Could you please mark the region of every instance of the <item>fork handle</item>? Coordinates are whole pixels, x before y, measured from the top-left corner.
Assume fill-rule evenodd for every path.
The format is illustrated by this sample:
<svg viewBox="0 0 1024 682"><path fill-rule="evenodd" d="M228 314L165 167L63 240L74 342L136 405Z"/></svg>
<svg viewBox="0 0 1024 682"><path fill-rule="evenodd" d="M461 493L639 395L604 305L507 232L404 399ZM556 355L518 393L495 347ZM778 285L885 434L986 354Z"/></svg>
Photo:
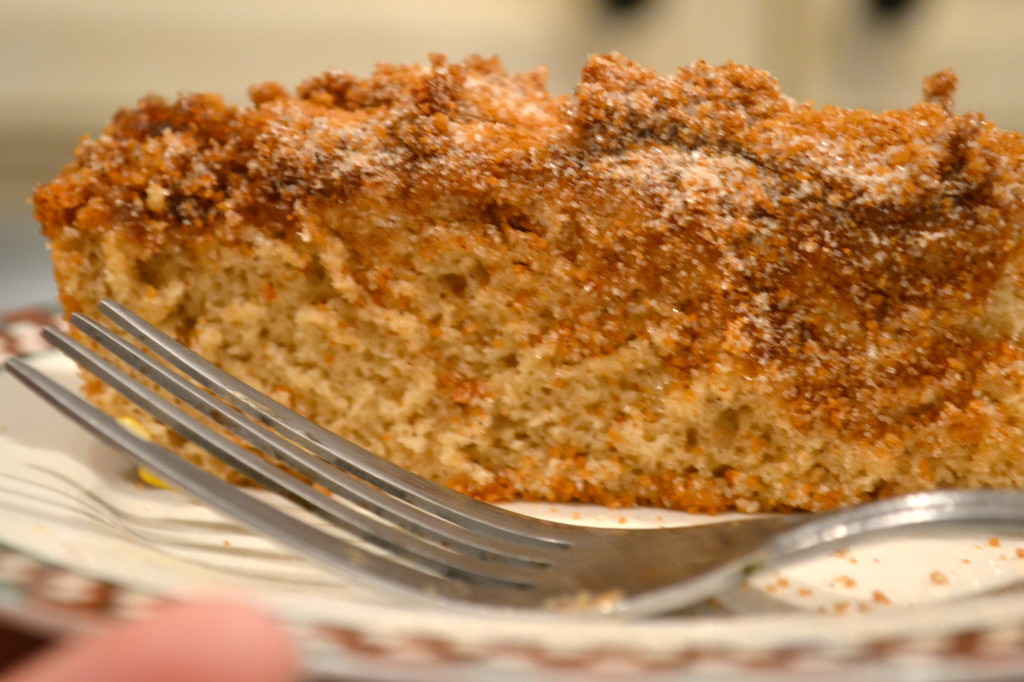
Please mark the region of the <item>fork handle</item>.
<svg viewBox="0 0 1024 682"><path fill-rule="evenodd" d="M905 495L819 515L780 534L767 543L764 549L764 562L768 563L797 556L809 551L827 548L863 537L916 526L933 525L966 526L982 524L989 526L1009 526L1024 530L1024 492L1005 490L932 490Z"/></svg>

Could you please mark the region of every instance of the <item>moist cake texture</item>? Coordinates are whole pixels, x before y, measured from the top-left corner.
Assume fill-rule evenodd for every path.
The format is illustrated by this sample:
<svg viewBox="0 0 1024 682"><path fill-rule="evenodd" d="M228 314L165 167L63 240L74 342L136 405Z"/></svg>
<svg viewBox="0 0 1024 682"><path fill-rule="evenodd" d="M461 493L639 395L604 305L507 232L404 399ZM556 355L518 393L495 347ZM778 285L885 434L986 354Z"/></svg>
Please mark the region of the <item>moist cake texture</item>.
<svg viewBox="0 0 1024 682"><path fill-rule="evenodd" d="M64 310L95 314L97 301L108 296L132 308L209 359L323 425L420 474L487 500L521 499L653 505L694 511L824 509L900 492L938 487L1018 487L1024 484L1022 140L976 114L953 114L954 75L945 71L926 80L924 101L905 110L877 113L793 102L768 74L745 66L698 63L663 76L615 54L591 57L573 96L555 98L544 89L544 71L511 75L493 58L380 68L368 79L332 71L305 81L293 92L273 83L255 86L250 106L228 106L217 95L197 94L170 101L151 96L117 115L101 136L80 142L74 162L35 193L36 214L49 238ZM89 397L112 414L138 419L155 439L229 478L222 466L86 376Z"/></svg>

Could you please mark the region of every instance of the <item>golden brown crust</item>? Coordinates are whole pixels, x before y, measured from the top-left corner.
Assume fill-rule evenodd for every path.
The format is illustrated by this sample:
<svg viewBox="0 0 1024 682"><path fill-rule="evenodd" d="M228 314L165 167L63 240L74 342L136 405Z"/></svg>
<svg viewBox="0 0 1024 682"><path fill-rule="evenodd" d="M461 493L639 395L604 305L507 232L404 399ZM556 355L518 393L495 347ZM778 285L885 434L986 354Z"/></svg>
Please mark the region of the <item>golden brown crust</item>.
<svg viewBox="0 0 1024 682"><path fill-rule="evenodd" d="M546 94L542 73L508 75L496 60L471 59L457 64L435 56L429 66L383 66L366 80L334 71L304 82L294 96L275 83L253 87L251 108L227 106L215 95L194 95L172 102L150 97L118 115L101 137L80 143L75 162L35 194L37 214L51 240L58 243L116 230L149 253L192 240L244 241L251 225L283 239L304 239L316 216L330 213L347 251L354 281L367 305L423 315L411 305L395 274L416 254L442 254L453 248L503 250L509 267L545 269L563 289L553 308L551 294L523 286L513 303L522 319L548 317L541 333L516 341L522 346L553 342L567 364L604 356L639 340L654 346L674 390L691 390L696 377L719 379L785 406L788 429L828 436L913 473L924 486L959 480L941 456L953 436L967 453L1021 440L1016 414L1002 400L1021 384L1020 325L999 312L1000 302L1020 288L1023 145L1019 135L999 130L980 115L951 114L955 78L946 72L928 79L925 101L906 110L879 113L798 104L784 97L768 74L743 66L698 63L664 77L614 54L590 59L574 96L565 100ZM549 497L715 509L730 507L759 481L726 466L713 476L696 471L653 472L645 490L608 499L599 485L545 494ZM486 401L486 380L452 361L436 384L449 403L469 409ZM791 506L816 508L888 491L877 475L871 488L832 494L834 482L808 484ZM497 499L526 494L514 478L530 474L527 464L482 484L450 481L467 491ZM422 232L395 238L365 215L386 215L389 210L421 219ZM63 302L69 312L93 305L64 287ZM452 321L473 343L494 343L471 331L473 318ZM644 419L663 418L653 400L636 406Z"/></svg>

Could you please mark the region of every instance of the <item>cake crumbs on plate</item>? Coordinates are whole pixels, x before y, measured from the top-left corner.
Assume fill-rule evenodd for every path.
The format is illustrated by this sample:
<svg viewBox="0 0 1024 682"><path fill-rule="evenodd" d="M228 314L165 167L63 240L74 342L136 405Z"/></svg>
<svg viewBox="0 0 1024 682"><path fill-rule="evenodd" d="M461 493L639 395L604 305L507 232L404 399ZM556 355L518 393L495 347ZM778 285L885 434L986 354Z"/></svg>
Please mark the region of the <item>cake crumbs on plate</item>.
<svg viewBox="0 0 1024 682"><path fill-rule="evenodd" d="M886 605L890 605L893 603L890 599L885 593L880 590L874 590L872 593L872 601L877 604Z"/></svg>
<svg viewBox="0 0 1024 682"><path fill-rule="evenodd" d="M847 575L841 575L833 581L830 586L838 585L842 587L850 589L854 588L857 584L856 580L851 577Z"/></svg>

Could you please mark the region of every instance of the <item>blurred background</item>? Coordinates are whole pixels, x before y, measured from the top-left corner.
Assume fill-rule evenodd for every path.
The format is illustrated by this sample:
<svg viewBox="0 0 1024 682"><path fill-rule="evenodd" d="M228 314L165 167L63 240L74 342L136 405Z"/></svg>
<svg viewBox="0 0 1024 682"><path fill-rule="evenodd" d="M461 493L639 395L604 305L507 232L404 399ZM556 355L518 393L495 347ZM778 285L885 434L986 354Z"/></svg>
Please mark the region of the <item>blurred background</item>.
<svg viewBox="0 0 1024 682"><path fill-rule="evenodd" d="M548 65L552 92L570 93L587 53L615 50L665 73L699 58L715 63L731 60L770 70L795 99L877 109L907 106L918 100L923 76L950 66L961 76L957 111L980 110L1005 128L1024 129L1021 87L1024 76L1024 4L1018 0L479 0L179 0L155 3L132 0L0 0L0 312L55 299L46 250L26 200L35 185L51 178L67 162L80 135L97 135L113 112L150 92L170 97L189 91L219 91L231 102L243 103L249 84L272 79L289 86L330 67L366 76L377 62L424 61L430 52L443 52L456 59L471 53L498 54L514 71Z"/></svg>

